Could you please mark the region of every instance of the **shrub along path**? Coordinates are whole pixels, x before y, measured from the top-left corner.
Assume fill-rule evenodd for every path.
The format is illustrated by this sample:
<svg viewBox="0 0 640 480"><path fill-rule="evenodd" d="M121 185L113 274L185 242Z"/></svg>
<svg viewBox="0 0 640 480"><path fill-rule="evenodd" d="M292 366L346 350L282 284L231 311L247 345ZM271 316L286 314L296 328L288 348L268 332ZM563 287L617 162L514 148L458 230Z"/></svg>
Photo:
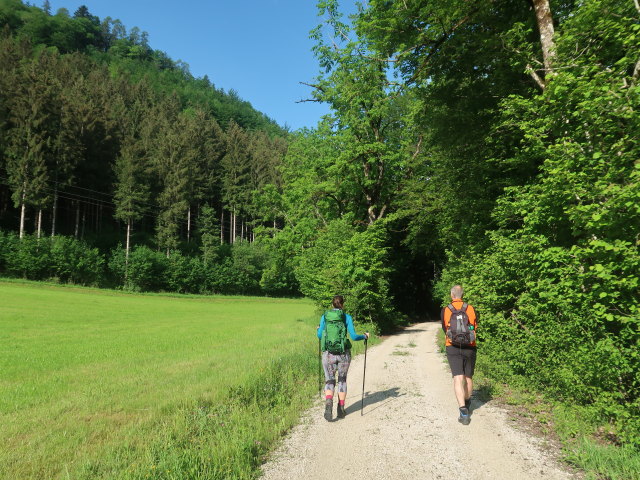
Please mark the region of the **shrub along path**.
<svg viewBox="0 0 640 480"><path fill-rule="evenodd" d="M348 378L347 417L327 423L323 416L323 406L320 402L305 415L301 424L295 428L263 468L265 480L298 478L308 480L347 475L352 478L429 479L468 478L494 480L572 479L577 477L561 467L544 441L515 428L510 422L506 413L490 402L483 404L476 399L472 403L472 422L466 427L457 422L458 412L446 359L439 353L435 338L440 323L421 323L389 338L368 351L364 407L363 416L360 411L362 390L363 354L353 360Z"/></svg>

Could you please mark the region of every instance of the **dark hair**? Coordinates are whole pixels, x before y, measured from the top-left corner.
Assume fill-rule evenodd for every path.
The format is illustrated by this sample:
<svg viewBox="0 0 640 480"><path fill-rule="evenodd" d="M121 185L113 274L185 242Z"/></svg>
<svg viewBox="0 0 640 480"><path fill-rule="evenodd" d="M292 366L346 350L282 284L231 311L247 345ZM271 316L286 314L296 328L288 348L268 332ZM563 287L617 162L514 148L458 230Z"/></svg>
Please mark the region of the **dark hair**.
<svg viewBox="0 0 640 480"><path fill-rule="evenodd" d="M332 300L332 304L334 308L343 309L344 301L344 300L343 296L339 295L335 295Z"/></svg>

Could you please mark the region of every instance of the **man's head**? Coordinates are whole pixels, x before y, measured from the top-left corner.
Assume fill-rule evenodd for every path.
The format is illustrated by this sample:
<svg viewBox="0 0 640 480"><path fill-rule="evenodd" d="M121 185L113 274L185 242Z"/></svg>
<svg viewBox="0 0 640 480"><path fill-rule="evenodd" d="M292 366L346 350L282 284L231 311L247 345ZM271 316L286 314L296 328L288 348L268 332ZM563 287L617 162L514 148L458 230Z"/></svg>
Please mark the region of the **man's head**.
<svg viewBox="0 0 640 480"><path fill-rule="evenodd" d="M450 292L452 300L453 299L462 299L463 295L463 289L461 285L456 285L452 287Z"/></svg>

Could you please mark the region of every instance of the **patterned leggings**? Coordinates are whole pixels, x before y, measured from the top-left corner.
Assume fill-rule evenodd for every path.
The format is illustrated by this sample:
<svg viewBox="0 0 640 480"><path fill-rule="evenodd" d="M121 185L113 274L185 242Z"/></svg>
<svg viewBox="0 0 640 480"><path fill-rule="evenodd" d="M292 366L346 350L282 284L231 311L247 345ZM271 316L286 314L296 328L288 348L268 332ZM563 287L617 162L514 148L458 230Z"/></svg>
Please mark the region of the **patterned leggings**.
<svg viewBox="0 0 640 480"><path fill-rule="evenodd" d="M347 385L346 381L351 359L351 353L349 349L343 354L332 354L327 351L322 352L322 363L325 375L325 390L335 391L335 374L338 373L338 392L347 392Z"/></svg>

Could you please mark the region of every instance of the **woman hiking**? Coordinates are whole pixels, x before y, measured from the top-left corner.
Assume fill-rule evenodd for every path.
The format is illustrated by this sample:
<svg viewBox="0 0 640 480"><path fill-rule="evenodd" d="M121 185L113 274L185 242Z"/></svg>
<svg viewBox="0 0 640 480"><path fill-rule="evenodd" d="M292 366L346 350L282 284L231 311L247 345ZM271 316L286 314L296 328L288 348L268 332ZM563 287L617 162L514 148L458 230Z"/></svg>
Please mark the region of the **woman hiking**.
<svg viewBox="0 0 640 480"><path fill-rule="evenodd" d="M370 338L368 331L363 335L356 334L352 317L343 311L344 299L342 295L335 295L332 301L332 309L328 310L322 315L316 336L321 340L322 361L325 377L325 409L324 418L328 421L332 421L333 399L336 381L334 375L338 374L338 397L337 418L344 418L346 414L345 407L345 402L347 390L347 374L351 359L351 343L346 337L347 330L353 342Z"/></svg>

